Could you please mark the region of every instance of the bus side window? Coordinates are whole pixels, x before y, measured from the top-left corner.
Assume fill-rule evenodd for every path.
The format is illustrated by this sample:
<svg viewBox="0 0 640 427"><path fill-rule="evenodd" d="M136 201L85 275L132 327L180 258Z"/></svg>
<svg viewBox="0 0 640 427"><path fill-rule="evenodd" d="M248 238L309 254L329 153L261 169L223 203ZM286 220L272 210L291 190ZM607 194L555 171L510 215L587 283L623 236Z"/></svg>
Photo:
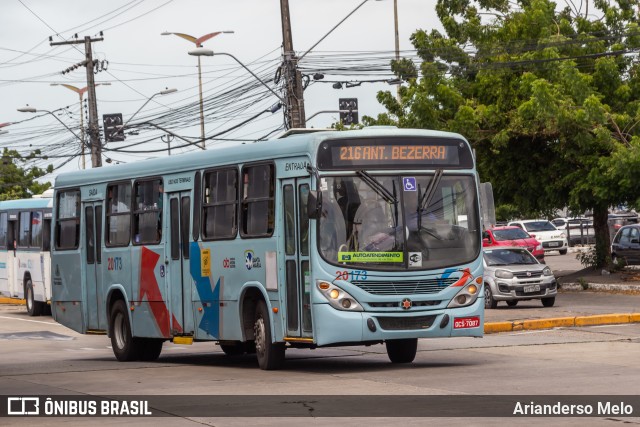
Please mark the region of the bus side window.
<svg viewBox="0 0 640 427"><path fill-rule="evenodd" d="M8 245L8 230L7 217L7 213L0 213L0 249L10 249Z"/></svg>
<svg viewBox="0 0 640 427"><path fill-rule="evenodd" d="M164 196L163 193L162 180L158 179L136 182L134 187L135 191L134 198L135 202L133 216L133 224L134 244L156 244L161 241L162 201Z"/></svg>
<svg viewBox="0 0 640 427"><path fill-rule="evenodd" d="M243 168L243 184L242 211L242 224L241 233L242 237L265 237L270 236L274 233L275 219L275 177L273 164L262 164Z"/></svg>
<svg viewBox="0 0 640 427"><path fill-rule="evenodd" d="M80 190L68 190L66 191L60 191L57 195L57 211L55 229L55 240L57 249L62 250L77 249L79 245L80 227Z"/></svg>

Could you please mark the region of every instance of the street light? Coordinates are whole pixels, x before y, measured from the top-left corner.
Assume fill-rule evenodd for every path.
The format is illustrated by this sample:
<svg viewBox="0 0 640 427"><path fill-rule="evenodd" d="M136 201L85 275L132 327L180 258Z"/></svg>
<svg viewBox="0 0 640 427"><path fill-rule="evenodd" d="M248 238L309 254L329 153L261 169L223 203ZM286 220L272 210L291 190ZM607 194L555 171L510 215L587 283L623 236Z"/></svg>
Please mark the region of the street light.
<svg viewBox="0 0 640 427"><path fill-rule="evenodd" d="M177 88L173 88L169 89L168 88L164 90L156 93L149 97L145 103L120 127L124 129L129 122L156 96L161 95L165 95L177 92Z"/></svg>
<svg viewBox="0 0 640 427"><path fill-rule="evenodd" d="M255 78L270 91L284 104L286 104L285 100L279 95L270 87L254 73L244 64L234 56L232 54L221 52L215 52L212 50L204 48L198 48L187 52L193 56L218 56L223 55L228 56L232 58Z"/></svg>
<svg viewBox="0 0 640 427"><path fill-rule="evenodd" d="M169 32L165 31L160 35L175 35L196 44L196 48L202 48L202 43L220 34L226 33L229 34L234 33L234 31L220 31L207 34L198 38L192 36L187 34L174 32ZM204 123L203 100L201 68L201 63L199 55L198 57L198 70L199 92L200 123L202 147L205 148L205 132Z"/></svg>
<svg viewBox="0 0 640 427"><path fill-rule="evenodd" d="M37 109L28 105L24 107L18 108L17 111L22 112L34 113L39 112L43 112L51 115L57 120L68 130L80 141L83 147L84 147L85 142L71 129L61 120L52 112L48 110L45 110Z"/></svg>
<svg viewBox="0 0 640 427"><path fill-rule="evenodd" d="M84 125L83 119L84 115L82 111L83 98L84 94L88 91L89 87L78 88L78 87L72 85L66 84L51 83L50 86L62 86L75 92L79 95L80 109L80 125L82 141L84 142L85 138L85 134ZM85 161L85 143L81 144L81 149L82 169L85 169L86 164ZM98 83L93 86L107 85L111 85L111 83Z"/></svg>

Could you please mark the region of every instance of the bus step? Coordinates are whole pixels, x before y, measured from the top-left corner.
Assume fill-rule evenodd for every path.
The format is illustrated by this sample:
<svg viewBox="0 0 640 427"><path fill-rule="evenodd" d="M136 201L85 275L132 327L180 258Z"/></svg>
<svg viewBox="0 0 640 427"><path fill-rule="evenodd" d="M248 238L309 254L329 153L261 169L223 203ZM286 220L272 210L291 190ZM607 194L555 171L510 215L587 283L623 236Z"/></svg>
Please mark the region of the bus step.
<svg viewBox="0 0 640 427"><path fill-rule="evenodd" d="M174 336L173 338L173 342L174 344L183 345L192 345L193 343L193 336Z"/></svg>

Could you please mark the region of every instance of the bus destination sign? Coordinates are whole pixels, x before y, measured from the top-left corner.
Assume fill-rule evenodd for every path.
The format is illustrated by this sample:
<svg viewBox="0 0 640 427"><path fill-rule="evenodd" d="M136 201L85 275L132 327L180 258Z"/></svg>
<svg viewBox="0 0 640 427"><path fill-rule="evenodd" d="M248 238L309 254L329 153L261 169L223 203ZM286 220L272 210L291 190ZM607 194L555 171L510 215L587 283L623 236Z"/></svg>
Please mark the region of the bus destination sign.
<svg viewBox="0 0 640 427"><path fill-rule="evenodd" d="M318 156L318 165L320 169L328 170L335 169L357 169L361 168L380 169L440 167L463 168L472 168L473 164L470 151L467 144L461 140L435 140L419 138L395 138L389 139L332 140L321 144Z"/></svg>

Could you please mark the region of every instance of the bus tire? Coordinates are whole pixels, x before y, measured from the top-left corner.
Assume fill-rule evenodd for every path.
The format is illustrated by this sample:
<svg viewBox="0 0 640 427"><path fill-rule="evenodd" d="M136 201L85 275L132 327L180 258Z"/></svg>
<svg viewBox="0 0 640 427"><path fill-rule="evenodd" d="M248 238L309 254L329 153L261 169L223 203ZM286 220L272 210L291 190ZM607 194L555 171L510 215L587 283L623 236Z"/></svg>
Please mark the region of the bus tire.
<svg viewBox="0 0 640 427"><path fill-rule="evenodd" d="M125 302L122 300L117 300L112 306L110 320L110 334L112 347L114 354L119 361L131 361L138 360L141 352L141 342L139 338L134 338L132 335L128 312Z"/></svg>
<svg viewBox="0 0 640 427"><path fill-rule="evenodd" d="M411 338L413 339L408 339L386 340L386 349L389 358L392 363L411 363L415 358L417 351L417 338Z"/></svg>
<svg viewBox="0 0 640 427"><path fill-rule="evenodd" d="M285 348L284 343L272 343L269 313L265 302L261 300L257 303L254 325L254 333L257 359L260 368L264 370L275 370L281 368L284 363L285 355Z"/></svg>
<svg viewBox="0 0 640 427"><path fill-rule="evenodd" d="M153 361L157 360L161 353L164 341L163 339L149 338L140 338L141 343L139 357L140 361Z"/></svg>
<svg viewBox="0 0 640 427"><path fill-rule="evenodd" d="M27 311L29 315L34 317L42 315L44 308L45 303L35 300L35 296L33 286L31 279L27 279L25 286L25 295Z"/></svg>
<svg viewBox="0 0 640 427"><path fill-rule="evenodd" d="M245 343L239 341L236 342L232 342L220 343L219 345L222 350L226 356L238 356L246 354L246 348Z"/></svg>

